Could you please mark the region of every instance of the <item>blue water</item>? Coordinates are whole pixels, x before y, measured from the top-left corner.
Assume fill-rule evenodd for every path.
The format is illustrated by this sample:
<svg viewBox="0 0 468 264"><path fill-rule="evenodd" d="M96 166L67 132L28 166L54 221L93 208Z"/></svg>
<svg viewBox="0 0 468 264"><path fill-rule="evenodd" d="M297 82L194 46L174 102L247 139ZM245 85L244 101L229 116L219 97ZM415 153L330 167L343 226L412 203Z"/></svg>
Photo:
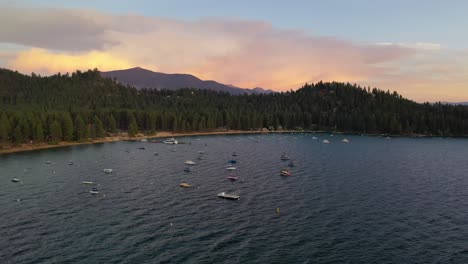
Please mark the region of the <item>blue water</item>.
<svg viewBox="0 0 468 264"><path fill-rule="evenodd" d="M379 137L346 136L352 143L341 143L342 135L311 135L285 135L189 137L182 139L192 144L172 145L137 142L122 142L54 149L0 156L0 263L468 263L468 139L396 138L389 140ZM233 158L231 152L236 152L238 182L228 182L227 161ZM278 172L289 163L279 159L282 152L287 153L297 166L291 169L292 177L281 177ZM240 201L223 200L216 196L221 191L240 193ZM95 181L100 194L89 194L90 186L82 185L82 181ZM190 173L184 172L184 161L189 159L197 162ZM197 160L197 151L205 151L204 160ZM187 189L178 186L185 181L194 186ZM103 174L103 168L113 168L113 174ZM321 144L323 138L330 140L332 144ZM22 183L10 182L16 176Z"/></svg>

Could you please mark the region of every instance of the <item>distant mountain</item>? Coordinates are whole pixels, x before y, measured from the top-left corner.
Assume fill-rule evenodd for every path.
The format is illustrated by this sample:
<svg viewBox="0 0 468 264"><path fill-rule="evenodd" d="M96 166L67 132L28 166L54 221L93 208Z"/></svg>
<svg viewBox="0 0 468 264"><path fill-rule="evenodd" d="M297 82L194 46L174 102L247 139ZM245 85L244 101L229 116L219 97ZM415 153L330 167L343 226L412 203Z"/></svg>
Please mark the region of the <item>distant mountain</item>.
<svg viewBox="0 0 468 264"><path fill-rule="evenodd" d="M108 78L114 78L120 83L136 87L138 89L146 88L174 90L185 88L189 88L208 89L216 91L228 92L232 94L241 94L246 93L250 94L255 93L255 94L264 93L273 93L273 91L261 88L245 89L230 85L227 85L210 80L202 80L190 74L170 74L155 72L138 67L129 69L104 72L101 72L101 76Z"/></svg>

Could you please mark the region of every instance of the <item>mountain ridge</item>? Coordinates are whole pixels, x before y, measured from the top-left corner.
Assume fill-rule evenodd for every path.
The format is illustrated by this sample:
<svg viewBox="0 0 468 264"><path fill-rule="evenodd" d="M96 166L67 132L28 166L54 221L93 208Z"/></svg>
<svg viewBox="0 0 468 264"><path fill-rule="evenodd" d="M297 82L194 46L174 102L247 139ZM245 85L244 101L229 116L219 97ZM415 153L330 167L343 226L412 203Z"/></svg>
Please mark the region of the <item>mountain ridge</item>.
<svg viewBox="0 0 468 264"><path fill-rule="evenodd" d="M132 86L138 89L148 88L162 90L160 89L175 90L185 88L190 88L207 89L222 92L227 92L233 94L245 94L243 93L251 94L274 93L274 91L257 87L251 89L247 88L243 88L232 85L223 84L213 80L202 80L194 75L182 73L175 73L171 74L153 71L139 67L135 67L127 69L102 72L100 72L102 77L114 79L123 84Z"/></svg>

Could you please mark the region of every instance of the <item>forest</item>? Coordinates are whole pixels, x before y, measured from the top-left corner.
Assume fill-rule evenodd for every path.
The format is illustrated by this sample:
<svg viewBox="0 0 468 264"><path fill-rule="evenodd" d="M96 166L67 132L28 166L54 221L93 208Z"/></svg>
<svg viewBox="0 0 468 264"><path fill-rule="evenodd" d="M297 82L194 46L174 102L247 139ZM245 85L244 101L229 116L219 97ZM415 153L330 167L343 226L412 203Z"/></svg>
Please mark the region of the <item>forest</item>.
<svg viewBox="0 0 468 264"><path fill-rule="evenodd" d="M52 144L62 141L87 141L126 131L131 136L141 133L154 133L158 131L188 132L199 131L211 131L217 129L242 130L257 130L263 128L271 130L318 130L373 134L449 136L466 136L468 132L468 110L466 106L437 103L418 103L404 98L397 93L348 83L330 82L320 82L313 84L307 84L295 91L266 94L235 95L190 87L174 91L147 89L138 90L132 87L121 85L115 80L103 78L97 69L69 74L42 76L36 74L26 75L6 69L0 69L0 144L19 144L27 142L46 142Z"/></svg>

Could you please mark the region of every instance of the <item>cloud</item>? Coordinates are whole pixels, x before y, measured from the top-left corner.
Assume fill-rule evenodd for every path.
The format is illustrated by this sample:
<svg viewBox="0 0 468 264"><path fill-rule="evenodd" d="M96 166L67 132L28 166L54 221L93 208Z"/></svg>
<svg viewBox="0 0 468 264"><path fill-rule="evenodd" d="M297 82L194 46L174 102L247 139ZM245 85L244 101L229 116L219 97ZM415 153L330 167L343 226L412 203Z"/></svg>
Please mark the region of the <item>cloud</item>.
<svg viewBox="0 0 468 264"><path fill-rule="evenodd" d="M400 80L411 79L412 73L419 78L438 69L440 76L444 77L443 69L448 72L450 67L461 68L447 64L444 68L433 63L443 49L437 43L360 43L334 37L312 35L298 30L286 30L273 27L270 23L259 21L231 20L216 18L189 21L133 15L112 15L89 10L35 9L9 7L0 9L0 43L11 43L28 48L17 52L15 57L8 60L7 66L27 73L34 72L45 74L95 68L110 70L141 66L152 70L171 73L191 73L203 79L211 79L243 87L261 87L284 90L298 87L306 82L329 81L340 81L379 85L383 88L406 92Z"/></svg>

